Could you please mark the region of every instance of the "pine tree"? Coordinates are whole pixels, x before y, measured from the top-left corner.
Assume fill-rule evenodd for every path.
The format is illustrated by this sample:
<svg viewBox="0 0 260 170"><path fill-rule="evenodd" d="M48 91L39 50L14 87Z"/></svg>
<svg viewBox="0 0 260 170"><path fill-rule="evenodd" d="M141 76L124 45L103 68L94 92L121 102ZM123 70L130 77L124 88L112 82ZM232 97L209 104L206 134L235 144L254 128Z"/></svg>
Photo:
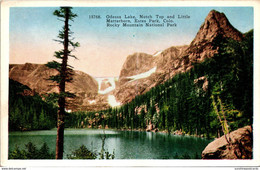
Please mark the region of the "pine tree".
<svg viewBox="0 0 260 170"><path fill-rule="evenodd" d="M68 57L71 57L76 58L75 56L70 53L77 47L79 47L79 43L77 42L75 43L71 41L74 38L71 38L72 33L69 28L69 21L73 21L73 19L78 16L71 11L72 7L62 7L58 10L55 10L53 14L59 18L57 19L64 22L64 27L59 32L58 37L57 35L58 40L54 40L56 41L62 44L63 44L63 49L59 51L56 51L54 55L57 59L61 59L61 62L54 61L50 62L49 62L45 65L51 68L56 69L59 73L56 75L50 77L50 80L56 82L59 88L58 102L59 110L58 108L57 119L57 129L56 152L56 159L63 159L64 131L65 124L64 126L66 98L67 97L71 97L74 95L73 94L66 92L65 89L66 82L70 82L72 79L72 69L73 67L68 65Z"/></svg>
<svg viewBox="0 0 260 170"><path fill-rule="evenodd" d="M40 129L44 129L45 127L45 122L46 120L44 110L42 110L39 116L39 127Z"/></svg>
<svg viewBox="0 0 260 170"><path fill-rule="evenodd" d="M34 112L33 117L32 125L32 129L38 129L39 127L38 119L36 113L37 112Z"/></svg>

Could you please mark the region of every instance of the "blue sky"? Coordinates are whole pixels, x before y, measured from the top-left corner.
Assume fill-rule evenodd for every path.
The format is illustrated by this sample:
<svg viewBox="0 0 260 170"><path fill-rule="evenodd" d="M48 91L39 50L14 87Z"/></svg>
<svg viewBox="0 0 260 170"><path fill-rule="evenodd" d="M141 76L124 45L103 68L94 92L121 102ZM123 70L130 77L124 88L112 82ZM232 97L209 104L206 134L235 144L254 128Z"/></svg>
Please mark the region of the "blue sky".
<svg viewBox="0 0 260 170"><path fill-rule="evenodd" d="M169 47L179 45L188 45L193 39L210 10L214 9L220 12L224 12L232 25L243 33L248 31L253 28L253 7L185 7L76 7L72 9L78 16L71 25L71 29L74 33L75 41L78 41L81 45L75 53L79 60L70 59L70 64L74 66L76 70L81 70L93 76L118 76L121 68L127 56L136 52L144 52L149 54L153 54L157 51L163 50ZM58 21L56 17L52 15L53 11L59 8L49 7L14 7L10 9L10 63L18 63L22 64L26 62L39 63L44 63L54 59L53 55L54 51L62 47L52 40L56 38L59 30L62 26L62 22ZM189 15L191 19L181 20L176 20L177 27L154 27L150 28L146 27L142 28L125 27L113 28L106 27L106 15L133 15L138 16L142 14L147 15ZM98 20L90 20L88 16L93 14L100 15L102 19Z"/></svg>

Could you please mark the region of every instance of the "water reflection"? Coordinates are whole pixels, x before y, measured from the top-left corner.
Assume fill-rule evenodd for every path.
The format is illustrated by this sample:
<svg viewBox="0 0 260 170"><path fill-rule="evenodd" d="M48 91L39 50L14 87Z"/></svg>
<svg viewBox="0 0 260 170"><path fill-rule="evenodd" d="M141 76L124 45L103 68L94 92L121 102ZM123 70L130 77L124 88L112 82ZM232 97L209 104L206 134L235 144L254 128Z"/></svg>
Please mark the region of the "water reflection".
<svg viewBox="0 0 260 170"><path fill-rule="evenodd" d="M100 152L102 145L102 141L101 139L102 135L106 135L105 145L105 149L111 153L115 152L115 158L118 159L174 159L174 154L182 155L188 153L191 155L200 154L205 147L210 141L205 139L185 136L179 136L171 135L164 133L143 132L131 131L100 130L82 129L66 129L65 131L64 156L79 148L81 145L85 145L90 150L94 152ZM23 149L25 144L31 142L39 146L46 142L50 148L50 150L55 151L56 133L56 129L48 131L18 132L11 132L9 135L9 149L12 150L16 145Z"/></svg>

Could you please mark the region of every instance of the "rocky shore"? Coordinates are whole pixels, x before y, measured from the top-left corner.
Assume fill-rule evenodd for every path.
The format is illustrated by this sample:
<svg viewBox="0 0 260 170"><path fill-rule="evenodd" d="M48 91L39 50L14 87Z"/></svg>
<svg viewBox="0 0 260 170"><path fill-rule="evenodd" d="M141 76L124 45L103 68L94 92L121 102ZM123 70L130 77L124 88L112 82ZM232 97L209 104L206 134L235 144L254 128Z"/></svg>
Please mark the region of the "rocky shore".
<svg viewBox="0 0 260 170"><path fill-rule="evenodd" d="M202 155L202 159L252 159L253 157L253 139L252 126L245 126L245 127L237 129L238 130L233 131L230 133L214 140L213 142L209 143L207 147L203 150Z"/></svg>

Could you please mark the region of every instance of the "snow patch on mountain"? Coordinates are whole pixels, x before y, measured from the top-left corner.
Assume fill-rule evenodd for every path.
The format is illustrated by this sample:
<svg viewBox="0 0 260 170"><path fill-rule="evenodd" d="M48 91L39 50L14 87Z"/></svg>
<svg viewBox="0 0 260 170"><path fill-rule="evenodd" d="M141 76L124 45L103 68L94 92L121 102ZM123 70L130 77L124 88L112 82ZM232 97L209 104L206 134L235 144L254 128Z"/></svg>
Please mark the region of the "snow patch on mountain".
<svg viewBox="0 0 260 170"><path fill-rule="evenodd" d="M155 57L161 54L162 52L163 51L160 51L156 52L153 56Z"/></svg>
<svg viewBox="0 0 260 170"><path fill-rule="evenodd" d="M157 67L155 67L146 72L136 75L127 77L128 78L133 80L130 81L134 81L140 79L146 78L150 76L152 74L156 72Z"/></svg>
<svg viewBox="0 0 260 170"><path fill-rule="evenodd" d="M110 87L106 88L108 89L103 90L99 90L98 93L101 94L106 94L110 92L116 88L112 86Z"/></svg>
<svg viewBox="0 0 260 170"><path fill-rule="evenodd" d="M97 77L99 78L94 78L97 80L98 84L98 93L101 94L106 94L114 90L116 86L115 82L119 80L118 79L117 77ZM101 86L102 82L106 83L107 82L111 84L112 85L104 90L101 90Z"/></svg>
<svg viewBox="0 0 260 170"><path fill-rule="evenodd" d="M96 100L89 100L87 101L91 104L95 104L96 102Z"/></svg>
<svg viewBox="0 0 260 170"><path fill-rule="evenodd" d="M108 102L110 106L115 107L122 105L121 104L119 101L118 103L114 95L108 95Z"/></svg>

